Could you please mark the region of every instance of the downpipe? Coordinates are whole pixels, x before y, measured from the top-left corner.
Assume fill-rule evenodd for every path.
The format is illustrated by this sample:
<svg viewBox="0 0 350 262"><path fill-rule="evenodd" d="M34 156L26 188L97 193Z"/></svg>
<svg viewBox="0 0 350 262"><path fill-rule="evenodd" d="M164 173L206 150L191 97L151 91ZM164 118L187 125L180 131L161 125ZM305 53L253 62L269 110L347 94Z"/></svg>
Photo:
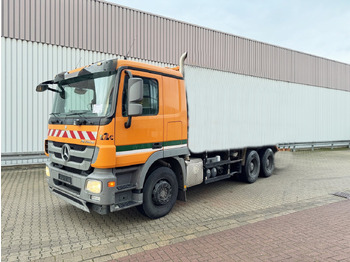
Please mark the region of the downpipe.
<svg viewBox="0 0 350 262"><path fill-rule="evenodd" d="M182 54L179 61L179 69L180 73L184 76L184 62L187 57L187 52L186 52Z"/></svg>

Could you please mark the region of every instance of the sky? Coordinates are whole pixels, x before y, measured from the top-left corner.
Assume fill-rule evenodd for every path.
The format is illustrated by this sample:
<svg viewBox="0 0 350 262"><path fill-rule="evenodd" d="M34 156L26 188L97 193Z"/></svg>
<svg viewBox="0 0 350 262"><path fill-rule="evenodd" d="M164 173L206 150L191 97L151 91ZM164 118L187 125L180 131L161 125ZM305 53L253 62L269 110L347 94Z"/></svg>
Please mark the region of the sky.
<svg viewBox="0 0 350 262"><path fill-rule="evenodd" d="M350 0L217 0L213 1L197 0L188 1L182 0L173 1L161 0L106 0L117 4L178 20L243 37L303 52L350 64Z"/></svg>

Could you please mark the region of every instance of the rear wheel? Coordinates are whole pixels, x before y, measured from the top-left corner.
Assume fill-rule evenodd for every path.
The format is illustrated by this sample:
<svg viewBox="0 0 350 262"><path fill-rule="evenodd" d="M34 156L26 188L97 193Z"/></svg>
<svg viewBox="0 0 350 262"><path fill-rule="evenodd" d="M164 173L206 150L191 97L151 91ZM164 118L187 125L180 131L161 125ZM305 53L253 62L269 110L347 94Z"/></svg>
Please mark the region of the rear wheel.
<svg viewBox="0 0 350 262"><path fill-rule="evenodd" d="M254 149L247 154L245 165L243 169L243 173L241 175L242 180L248 183L254 183L258 178L260 170L260 159L258 154Z"/></svg>
<svg viewBox="0 0 350 262"><path fill-rule="evenodd" d="M263 177L267 177L271 176L275 168L274 159L274 153L272 149L271 148L267 148L261 158L261 166L260 175Z"/></svg>
<svg viewBox="0 0 350 262"><path fill-rule="evenodd" d="M146 215L150 218L154 219L162 217L166 215L170 212L176 201L178 192L178 184L175 173L170 169L166 167L160 167L153 171L147 179L144 186L143 195L143 204L139 208L142 214Z"/></svg>

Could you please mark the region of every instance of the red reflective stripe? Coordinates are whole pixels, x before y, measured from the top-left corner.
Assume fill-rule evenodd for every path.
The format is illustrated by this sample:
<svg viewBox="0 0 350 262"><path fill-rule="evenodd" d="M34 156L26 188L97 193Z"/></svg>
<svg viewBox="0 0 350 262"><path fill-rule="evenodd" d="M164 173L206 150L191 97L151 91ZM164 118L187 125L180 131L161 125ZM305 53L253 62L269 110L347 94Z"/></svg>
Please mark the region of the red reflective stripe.
<svg viewBox="0 0 350 262"><path fill-rule="evenodd" d="M89 131L75 131L77 132L77 136L74 132L74 131L67 130L63 130L49 129L48 131L48 135L49 137L51 132L51 136L60 137L61 133L63 138L69 138L68 135L68 131L72 139L86 139L83 132L88 136L90 140L96 140L96 137L93 132ZM55 134L57 130L57 134L55 136Z"/></svg>
<svg viewBox="0 0 350 262"><path fill-rule="evenodd" d="M76 139L75 135L73 131L69 131L72 138L75 139Z"/></svg>
<svg viewBox="0 0 350 262"><path fill-rule="evenodd" d="M95 140L95 138L92 132L87 132L88 136L89 136L90 140Z"/></svg>
<svg viewBox="0 0 350 262"><path fill-rule="evenodd" d="M64 132L63 136L61 137L65 138L68 138L67 131L61 131Z"/></svg>
<svg viewBox="0 0 350 262"><path fill-rule="evenodd" d="M84 139L84 135L83 135L82 131L77 131L80 138L80 139Z"/></svg>

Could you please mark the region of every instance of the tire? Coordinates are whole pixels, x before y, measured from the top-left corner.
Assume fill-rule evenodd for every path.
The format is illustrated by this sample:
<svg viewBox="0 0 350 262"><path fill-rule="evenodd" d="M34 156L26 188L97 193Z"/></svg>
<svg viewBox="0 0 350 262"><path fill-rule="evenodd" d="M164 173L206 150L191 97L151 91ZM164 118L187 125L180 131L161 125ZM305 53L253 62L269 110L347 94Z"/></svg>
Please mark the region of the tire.
<svg viewBox="0 0 350 262"><path fill-rule="evenodd" d="M241 175L241 179L245 182L249 183L253 183L258 179L260 170L260 159L258 154L254 149L247 154L245 165L243 169L243 173Z"/></svg>
<svg viewBox="0 0 350 262"><path fill-rule="evenodd" d="M178 184L176 176L174 172L169 168L165 167L161 167L154 170L146 180L143 191L143 204L140 206L138 208L141 213L152 219L156 219L162 217L166 215L170 212L174 205L176 201L178 193Z"/></svg>
<svg viewBox="0 0 350 262"><path fill-rule="evenodd" d="M270 177L272 174L275 168L274 159L274 153L271 148L267 148L261 158L261 165L260 172L260 176L265 177Z"/></svg>

